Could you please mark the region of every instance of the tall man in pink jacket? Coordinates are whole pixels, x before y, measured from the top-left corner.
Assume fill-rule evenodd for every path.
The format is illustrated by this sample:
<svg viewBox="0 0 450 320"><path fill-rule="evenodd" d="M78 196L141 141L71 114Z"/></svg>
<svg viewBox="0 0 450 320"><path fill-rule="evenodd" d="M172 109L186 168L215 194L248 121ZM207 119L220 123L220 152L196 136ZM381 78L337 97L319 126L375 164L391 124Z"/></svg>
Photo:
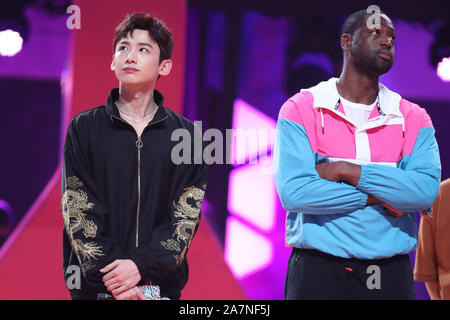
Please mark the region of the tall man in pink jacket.
<svg viewBox="0 0 450 320"><path fill-rule="evenodd" d="M349 16L342 28L341 43L344 61L342 75L301 91L285 102L280 111L277 126L277 139L275 147L275 180L280 200L287 211L286 226L286 242L293 247L286 276L285 299L415 299L413 277L408 253L417 246L417 231L416 212L430 207L438 194L441 170L440 158L431 120L424 109L400 96L379 82L379 77L390 70L394 61L396 33L392 22L384 13L380 13L380 25L367 23L372 15L362 10Z"/></svg>

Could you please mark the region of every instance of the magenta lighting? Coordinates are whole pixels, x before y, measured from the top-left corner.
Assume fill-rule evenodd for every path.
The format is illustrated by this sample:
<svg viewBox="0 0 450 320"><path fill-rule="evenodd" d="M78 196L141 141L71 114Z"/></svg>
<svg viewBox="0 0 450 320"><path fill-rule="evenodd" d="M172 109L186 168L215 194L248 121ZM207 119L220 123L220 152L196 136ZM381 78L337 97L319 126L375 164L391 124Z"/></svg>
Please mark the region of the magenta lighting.
<svg viewBox="0 0 450 320"><path fill-rule="evenodd" d="M272 156L267 152L272 150L274 142L273 138L277 122L241 99L236 99L234 104L233 119L233 130L237 137L232 140L231 157L233 165L244 164L233 168L229 176L228 209L231 213L227 220L225 251L225 259L235 277L240 280L265 269L271 264L274 258L274 245L271 238L275 226L276 202L276 192L272 172Z"/></svg>
<svg viewBox="0 0 450 320"><path fill-rule="evenodd" d="M11 57L15 55L22 50L23 40L19 33L10 29L6 30L0 31L0 55L2 56L6 56Z"/></svg>
<svg viewBox="0 0 450 320"><path fill-rule="evenodd" d="M444 58L438 63L437 70L437 74L441 80L446 82L450 82L450 57L446 58Z"/></svg>

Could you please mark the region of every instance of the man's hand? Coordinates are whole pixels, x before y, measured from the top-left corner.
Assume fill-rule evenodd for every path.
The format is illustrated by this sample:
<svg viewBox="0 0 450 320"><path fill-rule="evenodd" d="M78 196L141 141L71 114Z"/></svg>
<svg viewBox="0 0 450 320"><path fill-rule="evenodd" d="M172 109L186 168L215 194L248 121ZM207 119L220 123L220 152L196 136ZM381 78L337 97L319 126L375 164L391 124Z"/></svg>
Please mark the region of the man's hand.
<svg viewBox="0 0 450 320"><path fill-rule="evenodd" d="M122 260L119 259L106 266L99 271L106 274L102 279L104 283L108 290L113 294L114 298L118 299L121 294L125 293L136 286L137 283L141 280L141 276L138 269L136 265L131 259ZM137 294L137 291L133 293L133 291L124 295L127 297L132 296Z"/></svg>
<svg viewBox="0 0 450 320"><path fill-rule="evenodd" d="M338 170L339 163L337 162L333 162L335 163L320 163L315 166L316 170L321 178L330 181L340 182L340 178Z"/></svg>
<svg viewBox="0 0 450 320"><path fill-rule="evenodd" d="M117 300L147 300L141 288L136 286L114 297Z"/></svg>
<svg viewBox="0 0 450 320"><path fill-rule="evenodd" d="M342 161L336 161L338 162L326 163L321 163L316 165L315 167L320 177L326 180L339 182L342 181L354 186L356 186L359 182L360 177L361 173L361 168L359 165L348 162Z"/></svg>
<svg viewBox="0 0 450 320"><path fill-rule="evenodd" d="M374 197L375 196L370 195L369 194L366 202L366 206L374 204L381 204L381 201Z"/></svg>
<svg viewBox="0 0 450 320"><path fill-rule="evenodd" d="M404 213L404 211L399 211L401 210L396 209L386 203L382 202L380 203L387 209L390 214L395 216L398 217L402 216Z"/></svg>
<svg viewBox="0 0 450 320"><path fill-rule="evenodd" d="M394 208L386 203L378 199L371 195L369 195L367 199L366 206L375 204L379 204L383 205L388 212L392 215L398 217L402 216L404 213L404 212Z"/></svg>

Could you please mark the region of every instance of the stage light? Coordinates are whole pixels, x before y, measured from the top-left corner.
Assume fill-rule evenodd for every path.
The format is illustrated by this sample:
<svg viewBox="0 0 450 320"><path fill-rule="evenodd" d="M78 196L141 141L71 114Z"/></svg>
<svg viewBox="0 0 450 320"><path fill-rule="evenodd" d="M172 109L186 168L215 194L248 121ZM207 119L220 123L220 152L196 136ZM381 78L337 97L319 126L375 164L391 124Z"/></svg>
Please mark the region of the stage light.
<svg viewBox="0 0 450 320"><path fill-rule="evenodd" d="M239 280L264 269L273 261L274 250L273 245L270 239L250 228L232 216L227 219L227 225L225 251L225 259L235 278L239 279Z"/></svg>
<svg viewBox="0 0 450 320"><path fill-rule="evenodd" d="M433 67L437 68L437 75L444 81L450 81L449 61L450 55L450 23L445 23L440 26L435 32L435 37L434 41L431 46L429 56L430 62Z"/></svg>
<svg viewBox="0 0 450 320"><path fill-rule="evenodd" d="M4 56L8 56L10 57L16 55L22 49L23 41L22 37L21 36L18 32L8 29L9 30L0 31L0 55Z"/></svg>
<svg viewBox="0 0 450 320"><path fill-rule="evenodd" d="M251 143L250 135L245 135L244 139L233 139L231 157L233 165L240 163L247 163L244 165L235 167L231 172L229 177L228 208L231 214L227 220L225 244L225 259L236 279L243 279L266 268L272 263L275 254L274 245L271 237L275 227L276 219L276 191L272 174L272 156L266 152L273 150L274 139L260 135L255 135L257 143ZM275 132L277 122L241 99L236 99L234 104L233 117L233 130L251 131L268 133ZM240 150L245 152L234 151Z"/></svg>
<svg viewBox="0 0 450 320"><path fill-rule="evenodd" d="M5 56L13 56L19 52L22 48L23 43L27 41L29 34L29 23L24 13L26 7L30 2L30 0L20 0L16 1L0 1L0 55Z"/></svg>
<svg viewBox="0 0 450 320"><path fill-rule="evenodd" d="M450 82L450 57L446 58L443 58L441 62L438 63L437 69L437 73L441 80L448 82Z"/></svg>
<svg viewBox="0 0 450 320"><path fill-rule="evenodd" d="M268 174L262 174L263 165L258 164L248 165L232 170L230 174L229 184L228 209L232 214L241 218L249 223L265 232L271 232L275 226L275 211L276 191L273 182L273 176Z"/></svg>
<svg viewBox="0 0 450 320"><path fill-rule="evenodd" d="M232 164L242 164L257 158L257 157L266 155L268 148L272 149L274 144L275 139L276 121L263 113L256 108L250 105L241 99L236 99L234 103L233 114L233 128L236 134L231 141L231 160ZM241 135L239 135L237 130L240 130Z"/></svg>

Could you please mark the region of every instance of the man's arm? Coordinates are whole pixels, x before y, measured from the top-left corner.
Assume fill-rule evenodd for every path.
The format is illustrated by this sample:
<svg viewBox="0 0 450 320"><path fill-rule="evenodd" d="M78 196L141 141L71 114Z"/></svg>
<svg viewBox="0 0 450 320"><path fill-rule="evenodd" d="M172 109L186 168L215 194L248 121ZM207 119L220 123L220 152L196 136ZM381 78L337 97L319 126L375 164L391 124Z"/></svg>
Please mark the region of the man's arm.
<svg viewBox="0 0 450 320"><path fill-rule="evenodd" d="M322 178L330 181L341 182L345 182L353 186L357 186L359 182L361 173L361 166L349 162L343 161L337 161L339 162L327 163L323 163L316 165L316 170L321 177ZM382 204L388 211L391 214L398 217L404 214L404 212L396 209L371 195L368 195L366 205L378 204Z"/></svg>
<svg viewBox="0 0 450 320"><path fill-rule="evenodd" d="M425 282L426 288L432 300L440 300L439 275L439 267L438 254L436 244L436 224L438 217L441 213L439 212L440 208L440 202L442 194L440 193L432 207L432 215L425 213L421 215L418 236L418 244L415 257L414 272L414 280Z"/></svg>
<svg viewBox="0 0 450 320"><path fill-rule="evenodd" d="M439 188L441 169L438 147L434 135L434 129L430 128L422 133L424 137L415 148L414 152L405 162L403 167L395 168L378 165L364 165L361 169L361 177L357 187L361 190L371 194L382 201L401 211L410 212L414 212L430 208L437 196Z"/></svg>
<svg viewBox="0 0 450 320"><path fill-rule="evenodd" d="M358 188L362 191L373 196L383 202L399 211L412 212L423 210L431 207L439 191L441 168L439 153L433 127L426 127L420 130L412 153L403 160L402 167L396 168L373 164L359 166L348 162L340 163L327 169L333 171L329 176L336 176L339 181L343 181Z"/></svg>
<svg viewBox="0 0 450 320"><path fill-rule="evenodd" d="M382 201L399 210L407 212L413 212L423 210L431 207L438 194L441 174L441 166L438 146L435 137L435 131L433 127L431 119L424 109L414 105L405 115L405 131L403 143L402 158L396 169L395 168L373 164L361 166L361 177L357 187L361 190L374 196ZM406 106L409 103L404 102Z"/></svg>
<svg viewBox="0 0 450 320"><path fill-rule="evenodd" d="M85 150L85 137L80 136L73 120L68 128L63 155L62 184L62 193L61 206L65 230L72 244L73 251L78 259L83 273L87 281L97 284L102 284L102 274L99 270L113 261L124 256L120 249L104 231L108 215L108 211L95 183L90 174L87 154Z"/></svg>
<svg viewBox="0 0 450 320"><path fill-rule="evenodd" d="M397 168L373 164L359 166L347 163L340 164L327 170L335 171L328 176L339 176L338 181L343 181L350 184L380 200L384 204L403 212L413 212L430 208L438 194L441 171L441 165L438 147L435 137L435 132L430 117L422 107L414 106L405 117L406 127L402 151L403 157Z"/></svg>
<svg viewBox="0 0 450 320"><path fill-rule="evenodd" d="M425 285L428 292L431 300L441 300L440 291L440 286L438 281L434 281L436 282L425 282Z"/></svg>
<svg viewBox="0 0 450 320"><path fill-rule="evenodd" d="M320 177L315 168L316 162L301 115L290 111L294 115L289 118L284 114L289 113L289 109L295 108L295 104L291 101L287 101L282 107L277 125L277 132L274 155L275 181L280 199L285 209L289 211L300 212L307 214L345 214L365 207L369 196L349 184L325 180Z"/></svg>

